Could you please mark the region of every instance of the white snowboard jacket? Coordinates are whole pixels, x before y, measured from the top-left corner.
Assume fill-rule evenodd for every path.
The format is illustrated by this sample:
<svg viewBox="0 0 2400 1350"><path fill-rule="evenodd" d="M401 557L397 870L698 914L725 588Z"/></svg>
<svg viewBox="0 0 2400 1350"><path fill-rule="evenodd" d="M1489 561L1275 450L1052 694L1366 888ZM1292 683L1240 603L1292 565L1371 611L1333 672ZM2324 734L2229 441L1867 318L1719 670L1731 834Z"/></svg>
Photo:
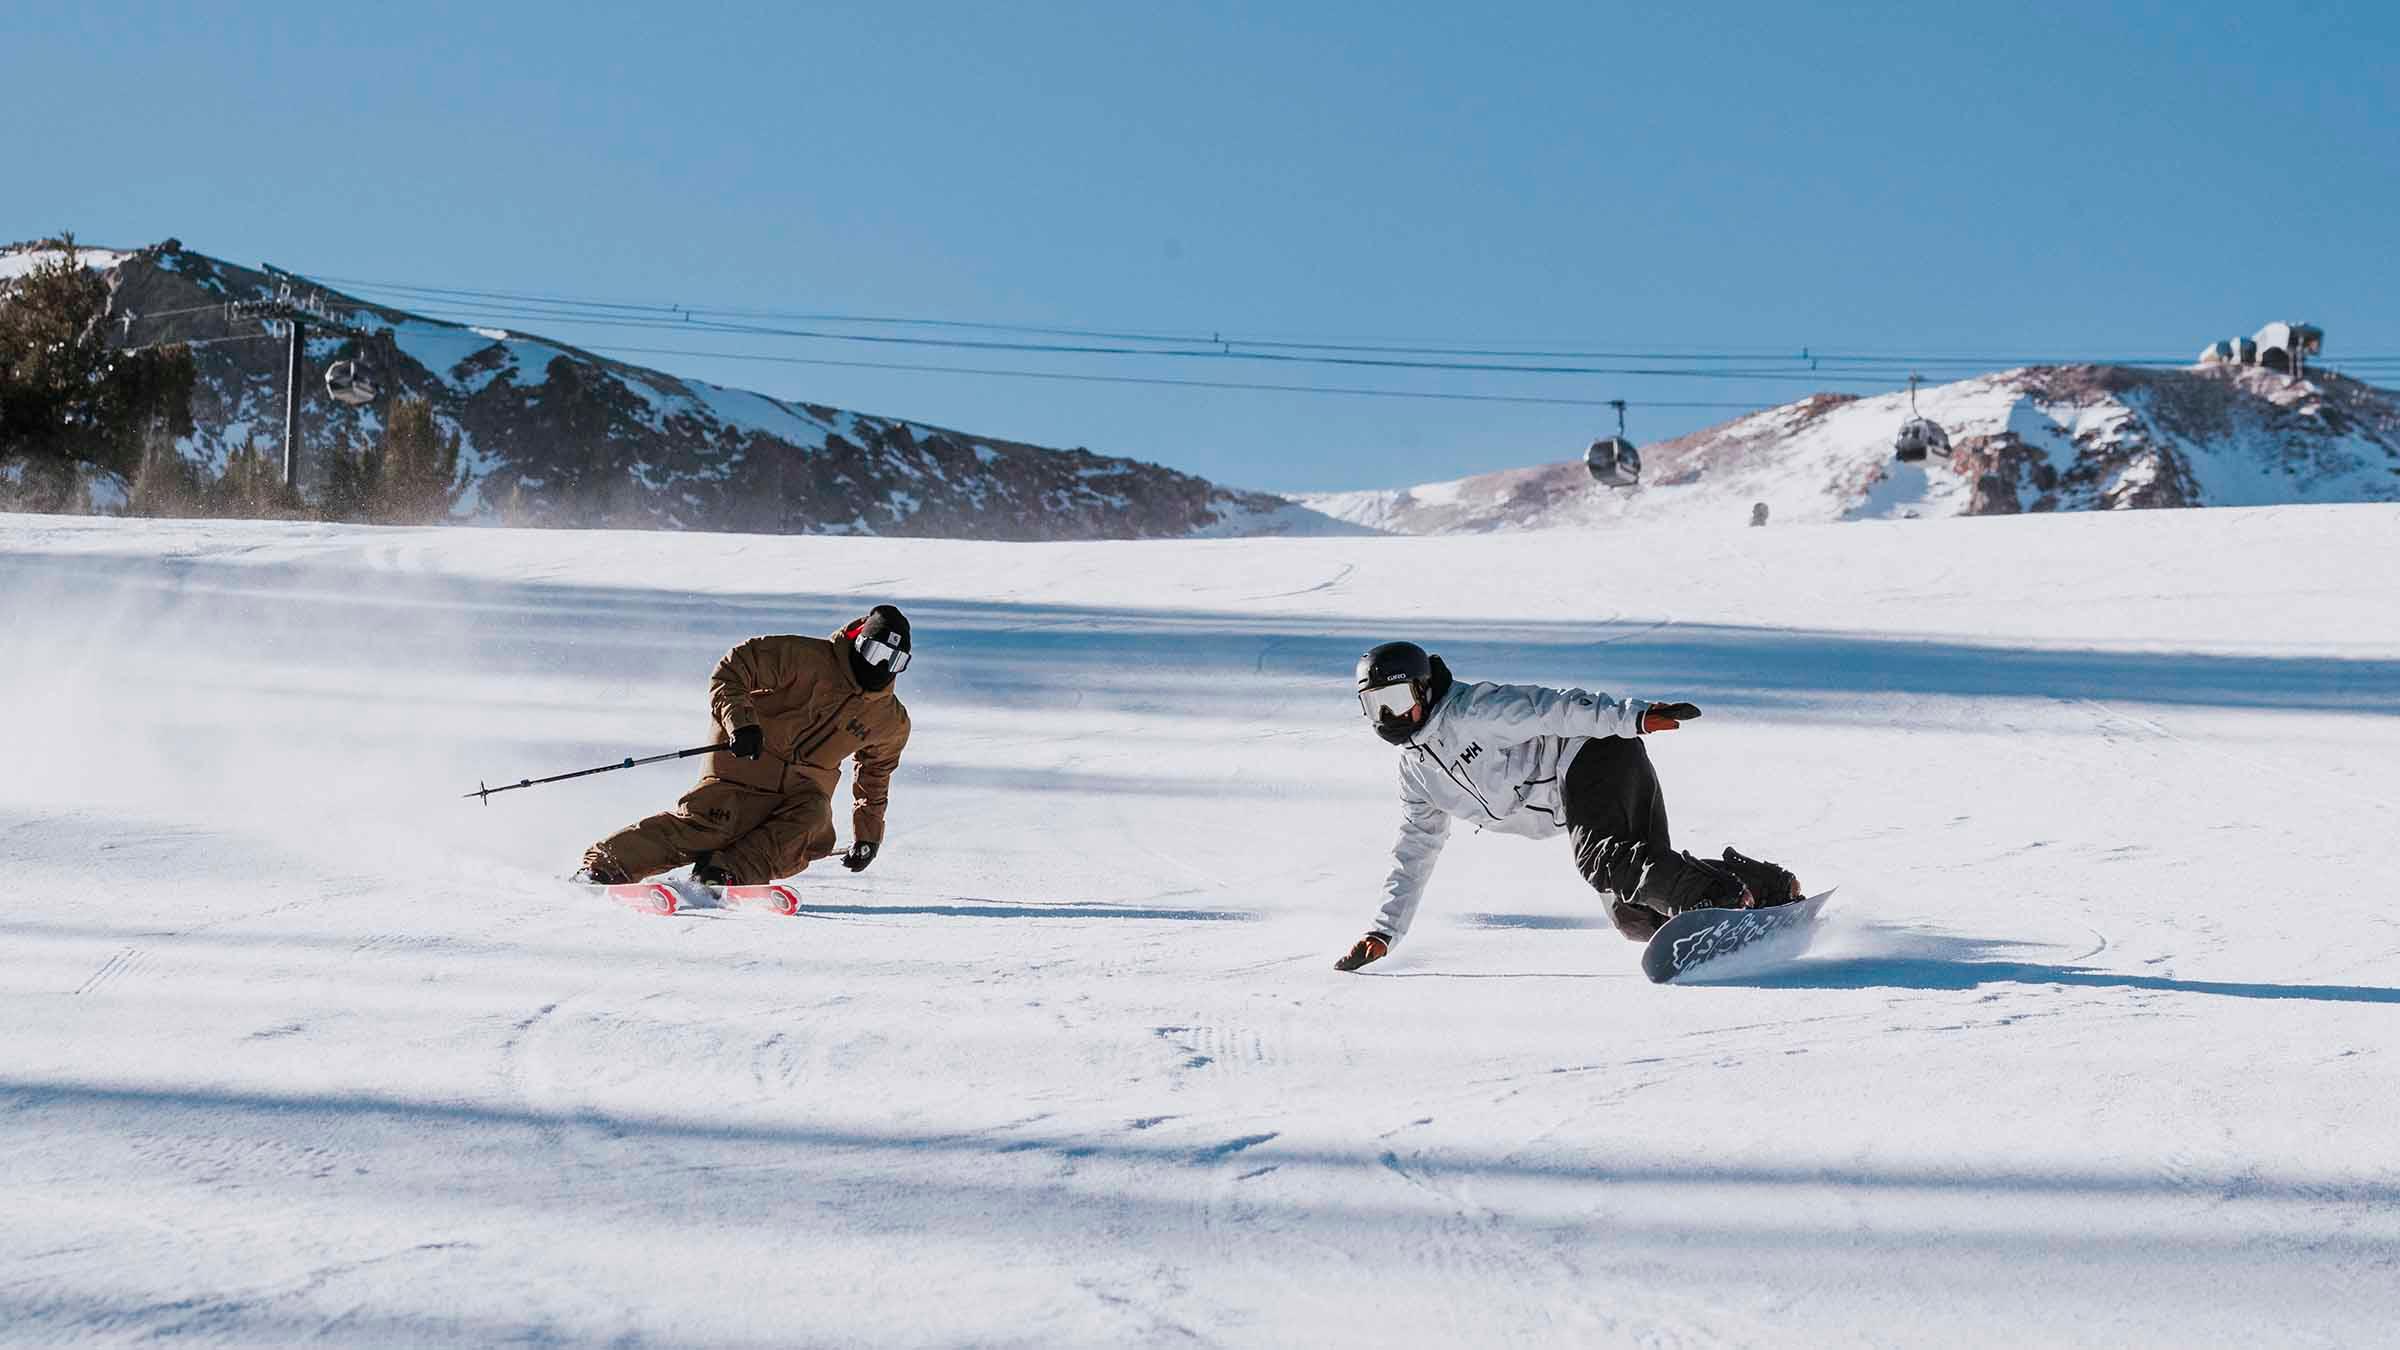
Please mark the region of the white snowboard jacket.
<svg viewBox="0 0 2400 1350"><path fill-rule="evenodd" d="M1481 828L1534 838L1553 837L1566 829L1560 782L1584 742L1598 736L1638 737L1649 702L1581 690L1481 682L1453 684L1400 754L1399 773L1404 817L1374 928L1396 942L1407 933L1454 817Z"/></svg>

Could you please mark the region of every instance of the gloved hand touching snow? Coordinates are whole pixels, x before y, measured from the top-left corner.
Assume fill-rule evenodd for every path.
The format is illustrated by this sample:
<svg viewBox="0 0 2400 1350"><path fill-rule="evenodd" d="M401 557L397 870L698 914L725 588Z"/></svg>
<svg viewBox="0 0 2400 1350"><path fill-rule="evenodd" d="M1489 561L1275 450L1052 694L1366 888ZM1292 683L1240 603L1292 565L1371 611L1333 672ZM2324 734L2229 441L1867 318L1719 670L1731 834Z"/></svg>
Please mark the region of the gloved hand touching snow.
<svg viewBox="0 0 2400 1350"><path fill-rule="evenodd" d="M879 844L874 841L855 841L841 856L842 865L847 869L854 872L862 871L872 863L879 853Z"/></svg>
<svg viewBox="0 0 2400 1350"><path fill-rule="evenodd" d="M1675 730L1681 722L1698 718L1702 712L1696 705L1686 702L1651 703L1643 716L1642 729L1645 734L1650 733Z"/></svg>
<svg viewBox="0 0 2400 1350"><path fill-rule="evenodd" d="M1335 969L1347 972L1356 970L1387 955L1389 948L1389 938L1384 934L1377 932L1369 932L1356 943L1346 955L1336 961Z"/></svg>

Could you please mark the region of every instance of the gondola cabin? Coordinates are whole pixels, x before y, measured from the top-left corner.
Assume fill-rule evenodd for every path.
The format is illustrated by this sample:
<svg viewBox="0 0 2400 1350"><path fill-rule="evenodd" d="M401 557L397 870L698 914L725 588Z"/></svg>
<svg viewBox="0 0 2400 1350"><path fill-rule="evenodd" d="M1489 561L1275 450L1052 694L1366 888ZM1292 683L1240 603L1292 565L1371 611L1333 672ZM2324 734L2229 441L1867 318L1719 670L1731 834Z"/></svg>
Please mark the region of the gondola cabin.
<svg viewBox="0 0 2400 1350"><path fill-rule="evenodd" d="M342 360L332 363L327 369L325 379L328 396L347 407L361 407L373 402L380 394L369 369L362 361Z"/></svg>
<svg viewBox="0 0 2400 1350"><path fill-rule="evenodd" d="M1948 457L1951 449L1946 432L1938 423L1923 417L1912 417L1903 423L1895 438L1894 455L1899 462L1916 463L1924 461L1931 452Z"/></svg>
<svg viewBox="0 0 2400 1350"><path fill-rule="evenodd" d="M1899 429L1894 440L1894 458L1902 463L1922 463L1930 453L1948 458L1951 448L1946 431L1936 422L1922 415L1916 407L1916 392L1924 377L1913 372L1909 377L1909 416Z"/></svg>
<svg viewBox="0 0 2400 1350"><path fill-rule="evenodd" d="M1620 435L1591 441L1585 456L1585 466L1596 483L1613 488L1630 488L1638 485L1642 466L1639 452L1630 440Z"/></svg>

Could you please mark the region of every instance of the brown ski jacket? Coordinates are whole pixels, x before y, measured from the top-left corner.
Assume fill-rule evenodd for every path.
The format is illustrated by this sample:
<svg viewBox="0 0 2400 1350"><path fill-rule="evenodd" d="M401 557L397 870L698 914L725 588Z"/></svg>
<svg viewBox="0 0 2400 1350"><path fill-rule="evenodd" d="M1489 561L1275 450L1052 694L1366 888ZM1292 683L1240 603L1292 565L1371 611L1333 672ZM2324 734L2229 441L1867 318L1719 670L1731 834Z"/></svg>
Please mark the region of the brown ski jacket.
<svg viewBox="0 0 2400 1350"><path fill-rule="evenodd" d="M845 638L831 640L789 635L755 637L732 648L715 667L709 688L716 736L728 739L740 726L757 725L762 730L764 753L756 761L743 761L722 750L709 756L703 777L779 793L812 792L830 802L837 786L842 759L855 755L853 839L879 843L883 838L890 780L910 733L909 715L892 689L870 692L862 688L852 671Z"/></svg>

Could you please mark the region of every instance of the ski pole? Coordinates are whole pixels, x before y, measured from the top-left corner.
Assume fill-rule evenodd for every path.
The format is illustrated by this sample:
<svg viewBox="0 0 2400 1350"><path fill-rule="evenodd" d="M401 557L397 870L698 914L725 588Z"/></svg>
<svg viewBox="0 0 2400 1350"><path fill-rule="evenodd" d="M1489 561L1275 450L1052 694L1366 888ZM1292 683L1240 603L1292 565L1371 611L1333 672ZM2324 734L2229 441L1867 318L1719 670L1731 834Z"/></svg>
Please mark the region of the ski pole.
<svg viewBox="0 0 2400 1350"><path fill-rule="evenodd" d="M479 789L462 795L469 798L480 798L487 807L489 796L498 793L644 765L731 749L730 744L713 744L641 758L626 758L622 762L536 779L521 780L516 784L493 788L479 783Z"/></svg>

